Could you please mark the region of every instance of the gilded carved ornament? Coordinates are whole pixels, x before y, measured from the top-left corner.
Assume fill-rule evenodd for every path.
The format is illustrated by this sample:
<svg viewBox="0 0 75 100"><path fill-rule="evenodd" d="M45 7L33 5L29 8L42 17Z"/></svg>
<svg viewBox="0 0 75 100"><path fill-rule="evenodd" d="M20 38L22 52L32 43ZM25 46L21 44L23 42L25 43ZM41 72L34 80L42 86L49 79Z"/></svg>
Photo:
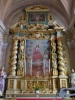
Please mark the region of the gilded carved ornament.
<svg viewBox="0 0 75 100"><path fill-rule="evenodd" d="M12 54L13 52L11 59L13 57L14 58L16 58L17 52L17 43L19 39L20 43L20 46L19 51L20 51L18 55L19 63L19 68L17 72L17 76L23 76L25 77L23 77L23 80L27 82L27 90L24 89L22 92L25 93L23 92L31 93L29 92L34 92L34 85L37 85L37 80L39 84L39 86L42 86L40 87L45 88L40 91L43 93L48 93L52 92L53 89L52 84L52 79L51 81L50 76L37 76L39 75L33 76L25 76L24 75L23 70L24 66L24 62L23 62L25 58L24 59L25 54L24 56L25 46L24 48L25 44L24 46L25 43L24 43L26 39L50 39L50 33L53 34L51 33L56 33L55 27L56 28L61 28L61 24L60 26L59 23L55 22L52 17L50 14L48 17L48 25L40 24L36 23L38 24L33 24L27 25L27 18L24 16L21 20L20 22L16 23L14 27L11 28L15 31L15 29L17 33L18 31L18 34L22 34L23 32L24 36L20 37L21 36L13 37L14 42L13 43L14 50L13 48L12 50ZM53 71L53 75L56 76L58 76L57 63L56 45L55 40L52 39L51 42L51 46L52 50L51 55L52 53L52 62L50 63L54 64L52 66L53 69L50 71ZM10 64L11 63L13 67L11 68L12 70L12 75L15 75L16 61L15 59L13 61L12 59L10 60ZM47 9L47 8L39 6L33 6L35 7L31 7L31 8L27 10L36 10L45 9L43 10ZM49 24L50 25L54 25L54 29L48 29ZM17 87L20 88L20 82L17 82ZM59 47L58 45L58 50L60 51L60 43L58 43ZM57 79L55 82L55 86L57 89ZM26 30L25 28L24 30L22 25L26 26ZM62 74L65 72L61 71L64 72L60 74L64 75ZM29 83L28 81L27 79L29 79ZM61 58L61 57L62 56L58 57ZM47 80L47 81L44 80L48 79ZM61 63L63 62L58 62ZM62 52L58 52L60 53ZM49 86L50 84L50 88ZM44 81L41 81L42 80Z"/></svg>
<svg viewBox="0 0 75 100"><path fill-rule="evenodd" d="M32 31L31 30L30 35L25 35L25 39L49 39L50 38L50 34L49 33L45 34L45 32L39 31Z"/></svg>
<svg viewBox="0 0 75 100"><path fill-rule="evenodd" d="M35 11L49 11L49 8L45 6L37 5L33 5L35 6L31 6L25 9L26 12L29 12L32 11L30 12Z"/></svg>

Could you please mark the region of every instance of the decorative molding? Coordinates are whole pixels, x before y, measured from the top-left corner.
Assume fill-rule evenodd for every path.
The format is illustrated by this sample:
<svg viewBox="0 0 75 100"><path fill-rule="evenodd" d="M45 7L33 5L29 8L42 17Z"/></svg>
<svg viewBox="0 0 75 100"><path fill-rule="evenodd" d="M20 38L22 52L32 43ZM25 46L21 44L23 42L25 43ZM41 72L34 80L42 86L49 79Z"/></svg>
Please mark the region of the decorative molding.
<svg viewBox="0 0 75 100"><path fill-rule="evenodd" d="M39 12L44 11L49 11L49 8L45 6L37 5L32 6L28 7L24 10L27 12L31 12L38 11L36 12L41 11Z"/></svg>

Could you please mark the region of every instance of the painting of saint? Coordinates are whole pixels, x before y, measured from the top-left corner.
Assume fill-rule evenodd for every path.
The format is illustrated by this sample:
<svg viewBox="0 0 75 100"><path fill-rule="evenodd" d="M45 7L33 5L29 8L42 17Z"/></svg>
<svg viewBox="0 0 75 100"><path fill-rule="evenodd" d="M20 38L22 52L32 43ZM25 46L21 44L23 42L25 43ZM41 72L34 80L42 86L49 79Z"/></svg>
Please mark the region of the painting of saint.
<svg viewBox="0 0 75 100"><path fill-rule="evenodd" d="M43 13L31 13L30 16L30 21L33 22L44 22L45 20L45 14Z"/></svg>
<svg viewBox="0 0 75 100"><path fill-rule="evenodd" d="M37 76L35 75L41 76L50 74L49 73L49 67L50 67L49 63L50 55L49 57L50 53L50 41L48 40L26 40L26 72L27 70L26 75L30 75Z"/></svg>
<svg viewBox="0 0 75 100"><path fill-rule="evenodd" d="M34 48L33 59L33 61L36 61L42 59L42 55L40 50L39 45L35 45L37 46Z"/></svg>

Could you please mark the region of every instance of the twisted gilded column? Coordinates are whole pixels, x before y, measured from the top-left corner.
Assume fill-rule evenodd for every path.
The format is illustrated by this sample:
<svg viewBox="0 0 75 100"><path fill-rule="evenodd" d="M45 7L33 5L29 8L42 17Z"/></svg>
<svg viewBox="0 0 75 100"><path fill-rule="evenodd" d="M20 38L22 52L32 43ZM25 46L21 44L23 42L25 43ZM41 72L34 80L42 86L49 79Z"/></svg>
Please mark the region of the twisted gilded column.
<svg viewBox="0 0 75 100"><path fill-rule="evenodd" d="M59 30L58 32L57 30L57 46L58 52L57 50L58 56L58 63L59 75L62 76L66 76L66 69L64 56L63 46L62 39L62 35Z"/></svg>
<svg viewBox="0 0 75 100"><path fill-rule="evenodd" d="M57 64L57 59L56 46L56 35L55 34L51 34L51 51L52 63L53 75L53 76L57 76L58 75Z"/></svg>
<svg viewBox="0 0 75 100"><path fill-rule="evenodd" d="M52 79L53 83L52 81L53 85L53 93L57 93L58 89L57 84L56 86L56 81L58 77L57 63L57 58L56 45L56 34L51 34L51 58L52 64L51 62L52 68Z"/></svg>
<svg viewBox="0 0 75 100"><path fill-rule="evenodd" d="M13 42L12 47L11 51L12 49L11 54L11 59L10 57L11 63L10 62L11 66L10 64L11 67L11 71L10 75L11 75L15 76L16 74L16 70L17 58L17 54L18 42L18 37L13 37Z"/></svg>

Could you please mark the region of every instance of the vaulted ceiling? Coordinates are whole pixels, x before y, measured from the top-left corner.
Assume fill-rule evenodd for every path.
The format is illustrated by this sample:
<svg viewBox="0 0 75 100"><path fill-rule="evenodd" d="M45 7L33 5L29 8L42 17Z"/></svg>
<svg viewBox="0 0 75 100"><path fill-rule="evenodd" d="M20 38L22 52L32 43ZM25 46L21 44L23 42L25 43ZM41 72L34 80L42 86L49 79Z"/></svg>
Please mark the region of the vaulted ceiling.
<svg viewBox="0 0 75 100"><path fill-rule="evenodd" d="M9 26L11 21L16 14L27 7L33 5L43 5L48 6L51 12L56 16L57 16L57 19L61 22L63 22L66 27L69 25L74 15L74 0L0 0L0 19L4 24L6 27L11 27Z"/></svg>

